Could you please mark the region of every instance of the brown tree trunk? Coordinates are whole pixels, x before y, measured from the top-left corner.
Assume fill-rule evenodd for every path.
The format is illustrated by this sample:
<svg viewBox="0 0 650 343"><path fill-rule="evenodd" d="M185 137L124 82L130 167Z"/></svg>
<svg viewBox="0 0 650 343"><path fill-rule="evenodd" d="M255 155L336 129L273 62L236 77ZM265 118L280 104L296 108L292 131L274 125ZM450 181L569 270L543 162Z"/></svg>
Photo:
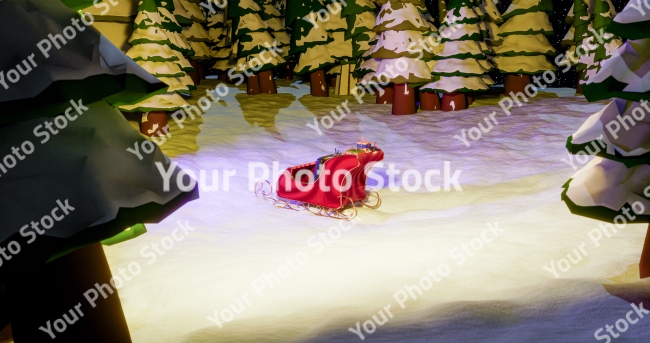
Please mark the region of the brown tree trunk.
<svg viewBox="0 0 650 343"><path fill-rule="evenodd" d="M219 73L218 78L221 81L225 83L229 82L228 81L228 78L227 73Z"/></svg>
<svg viewBox="0 0 650 343"><path fill-rule="evenodd" d="M576 88L576 94L582 95L583 94L582 87L580 83L580 78L581 80L582 74L586 71L584 70L578 73L578 78Z"/></svg>
<svg viewBox="0 0 650 343"><path fill-rule="evenodd" d="M325 72L321 69L313 72L310 75L310 87L312 96L325 97L329 97L329 89L326 80L325 76Z"/></svg>
<svg viewBox="0 0 650 343"><path fill-rule="evenodd" d="M205 80L205 72L203 64L199 62L197 62L199 75L199 79L201 80Z"/></svg>
<svg viewBox="0 0 650 343"><path fill-rule="evenodd" d="M393 115L407 115L416 113L415 90L407 84L394 84L394 90L392 112Z"/></svg>
<svg viewBox="0 0 650 343"><path fill-rule="evenodd" d="M248 77L247 78L247 94L250 95L257 95L261 93L261 90L258 75L255 74Z"/></svg>
<svg viewBox="0 0 650 343"><path fill-rule="evenodd" d="M187 73L192 79L195 85L196 86L200 85L200 81L199 72L198 62L194 60L189 59L189 61L191 65L194 69L196 71L191 72L187 72Z"/></svg>
<svg viewBox="0 0 650 343"><path fill-rule="evenodd" d="M381 87L381 91L377 92L376 99L376 104L392 104L393 102L393 96L394 90L392 86L387 86L385 87Z"/></svg>
<svg viewBox="0 0 650 343"><path fill-rule="evenodd" d="M333 88L336 88L337 84L337 80L338 76L336 75L330 75L329 78L329 86Z"/></svg>
<svg viewBox="0 0 650 343"><path fill-rule="evenodd" d="M356 64L345 64L341 66L341 72L338 77L338 84L335 85L335 95L350 95L353 88L354 88L357 81L351 74L354 70Z"/></svg>
<svg viewBox="0 0 650 343"><path fill-rule="evenodd" d="M169 129L166 111L152 111L147 114L143 114L141 119L140 132L145 135L151 137L158 137L168 135Z"/></svg>
<svg viewBox="0 0 650 343"><path fill-rule="evenodd" d="M10 312L13 335L15 343L66 342L127 343L132 342L117 290L112 287L110 281L112 277L101 243L95 244L79 249L44 265L38 270L16 279L7 281L5 285ZM49 321L54 338L38 328L47 328ZM94 300L95 306L83 295L93 289L97 293L89 293L88 297Z"/></svg>
<svg viewBox="0 0 650 343"><path fill-rule="evenodd" d="M643 248L639 265L640 277L641 279L645 278L650 277L650 224L647 233L645 239Z"/></svg>
<svg viewBox="0 0 650 343"><path fill-rule="evenodd" d="M448 94L444 93L442 97L441 106L441 111L456 111L463 110L467 108L466 101L466 97L464 93L452 93Z"/></svg>
<svg viewBox="0 0 650 343"><path fill-rule="evenodd" d="M526 86L531 83L530 75L524 74L514 75L510 74L506 75L505 82L505 90L504 94L508 97L512 91L514 94L521 93L525 94L525 88Z"/></svg>
<svg viewBox="0 0 650 343"><path fill-rule="evenodd" d="M258 73L259 84L261 93L268 94L277 94L277 89L275 81L273 77L273 74L271 69Z"/></svg>
<svg viewBox="0 0 650 343"><path fill-rule="evenodd" d="M293 69L295 68L295 64L292 62L287 62L286 64L280 67L281 69L280 78L283 79L289 80L293 80Z"/></svg>
<svg viewBox="0 0 650 343"><path fill-rule="evenodd" d="M438 93L430 92L420 92L420 109L424 111L436 111L440 110L440 99Z"/></svg>
<svg viewBox="0 0 650 343"><path fill-rule="evenodd" d="M473 95L475 95L471 92L467 93L466 94L466 99L467 107L468 107L472 104L474 100Z"/></svg>

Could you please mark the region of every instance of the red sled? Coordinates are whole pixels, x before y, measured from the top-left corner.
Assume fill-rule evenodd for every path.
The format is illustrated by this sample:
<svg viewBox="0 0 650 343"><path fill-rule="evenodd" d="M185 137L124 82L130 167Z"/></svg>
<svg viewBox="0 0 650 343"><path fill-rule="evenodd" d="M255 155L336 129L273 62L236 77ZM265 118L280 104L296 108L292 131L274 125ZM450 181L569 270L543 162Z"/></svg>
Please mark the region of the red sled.
<svg viewBox="0 0 650 343"><path fill-rule="evenodd" d="M263 189L265 180L259 181L256 185L256 195L280 205L284 208L295 210L307 210L314 214L339 219L352 219L356 214L356 208L358 204L374 209L378 208L381 202L378 193L374 190L378 202L372 206L368 205L369 196L366 192L366 184L367 174L375 163L383 160L384 154L382 150L376 149L350 150L344 154L340 153L323 157L315 162L288 168L279 177L277 185L278 200L271 197L272 190L267 194ZM345 215L344 211L350 209L353 213Z"/></svg>

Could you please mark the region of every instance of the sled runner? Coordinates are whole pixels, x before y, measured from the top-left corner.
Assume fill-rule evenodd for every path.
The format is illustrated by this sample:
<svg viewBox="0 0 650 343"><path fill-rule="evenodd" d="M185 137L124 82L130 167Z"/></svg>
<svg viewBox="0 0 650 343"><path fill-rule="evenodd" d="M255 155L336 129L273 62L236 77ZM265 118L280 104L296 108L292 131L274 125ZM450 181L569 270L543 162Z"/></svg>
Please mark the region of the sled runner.
<svg viewBox="0 0 650 343"><path fill-rule="evenodd" d="M293 167L287 168L281 175L276 186L278 199L272 197L273 188L267 180L261 180L256 183L255 195L284 208L298 211L307 210L314 214L339 219L350 219L355 216L357 206L364 206L374 209L378 208L381 203L378 193L370 188L377 198L377 202L371 206L367 204L370 196L366 194L366 177L373 165L384 158L383 151L367 142L358 142L356 149L350 148L344 153L338 151L334 154L321 157L317 161ZM268 193L264 190L264 183L268 184L271 189Z"/></svg>

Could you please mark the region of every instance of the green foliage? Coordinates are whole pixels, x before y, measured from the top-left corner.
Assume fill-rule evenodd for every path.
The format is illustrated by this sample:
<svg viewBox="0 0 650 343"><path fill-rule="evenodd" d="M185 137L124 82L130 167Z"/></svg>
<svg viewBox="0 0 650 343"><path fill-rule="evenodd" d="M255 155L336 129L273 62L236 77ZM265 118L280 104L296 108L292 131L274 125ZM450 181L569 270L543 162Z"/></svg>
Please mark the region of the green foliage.
<svg viewBox="0 0 650 343"><path fill-rule="evenodd" d="M101 241L102 245L110 246L130 240L142 235L147 232L144 224L137 224L124 231L108 239Z"/></svg>

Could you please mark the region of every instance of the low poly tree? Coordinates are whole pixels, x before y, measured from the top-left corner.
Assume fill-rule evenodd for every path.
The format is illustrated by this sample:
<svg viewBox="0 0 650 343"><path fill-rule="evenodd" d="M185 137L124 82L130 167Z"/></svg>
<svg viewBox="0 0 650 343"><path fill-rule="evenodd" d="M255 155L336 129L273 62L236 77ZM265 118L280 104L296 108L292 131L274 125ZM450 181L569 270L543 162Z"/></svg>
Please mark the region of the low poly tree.
<svg viewBox="0 0 650 343"><path fill-rule="evenodd" d="M231 41L232 21L228 20L225 25L226 25L224 30L226 35L213 49L213 57L216 61L214 65L210 68L219 73L219 80L225 82L230 82L228 75L229 70L235 68L237 59L234 53L233 55L233 43ZM236 41L234 45L237 45Z"/></svg>
<svg viewBox="0 0 650 343"><path fill-rule="evenodd" d="M189 191L181 191L175 183L163 190L164 181L155 164L169 170L171 166L159 148L136 132L114 106L146 100L167 86L146 72L92 27L87 27L60 49L49 50L49 58L37 54L34 60L38 67L30 70L30 78L21 80L22 86L10 88L0 93L0 103L7 112L0 113L0 150L6 151L34 138L35 128L54 123L66 125L59 134L49 136L47 144L39 144L26 159L22 160L0 178L0 211L4 227L0 244L12 252L19 245L19 254L3 261L0 277L3 286L2 299L10 310L8 316L15 342L42 342L54 338L62 342L132 342L116 286L100 242L110 238L115 243L125 230L140 223L157 223L187 202L199 196L196 187ZM33 53L33 46L23 41L40 41L52 34L63 35L73 18L79 20L79 14L58 1L52 2L18 0L0 2L0 21L21 33L0 36L0 43L11 48L4 51L0 69L6 70ZM140 158L124 150L135 145L140 147L150 143L151 150ZM98 296L94 307L84 295L100 286L107 297ZM20 229L27 223L37 223L41 217L41 226ZM182 170L175 168L170 176L175 179Z"/></svg>
<svg viewBox="0 0 650 343"><path fill-rule="evenodd" d="M199 71L197 62L193 60L188 60L187 58L196 54L190 43L182 32L184 27L191 27L194 23L193 18L200 20L196 16L202 15L202 13L196 13L197 11L192 16L185 7L191 8L189 1L173 0L174 9L172 13L177 22L180 27L167 32L167 34L172 42L172 47L177 53L177 55L183 55L183 58L179 57L182 62L182 69L188 74L188 78L192 80L192 85L195 86L200 83Z"/></svg>
<svg viewBox="0 0 650 343"><path fill-rule="evenodd" d="M138 15L134 24L135 29L129 41L134 46L126 54L148 72L168 85L168 92L189 92L189 88L182 83L180 78L186 75L177 63L179 59L170 48L171 43L169 37L165 32L160 17L158 9L154 0L141 0L138 9ZM164 136L168 134L167 111L177 110L190 105L177 94L161 94L147 100L142 104L119 106L123 112L142 112L141 125L141 133L150 136Z"/></svg>
<svg viewBox="0 0 650 343"><path fill-rule="evenodd" d="M294 56L290 55L289 53L291 42L291 30L289 26L285 24L286 10L286 0L274 0L273 5L280 14L279 20L282 25L283 29L271 33L277 42L277 46L283 50L281 55L287 63L278 68L278 77L282 79L293 80L293 69L295 68L295 64L293 60Z"/></svg>
<svg viewBox="0 0 650 343"><path fill-rule="evenodd" d="M161 0L155 0L158 7L158 11L162 25L162 30L168 37L170 42L169 46L178 59L177 63L181 70L186 74L178 78L182 84L186 86L191 91L196 89L195 83L190 74L196 72L196 70L185 56L195 54L189 43L181 33L182 28L175 14L178 10L175 3ZM180 12L184 11L179 2Z"/></svg>
<svg viewBox="0 0 650 343"><path fill-rule="evenodd" d="M587 60L588 62L585 71L579 81L580 86L583 84L599 70L603 61L609 59L614 51L623 44L622 40L616 36L610 33L605 33L605 30L616 15L615 9L609 0L596 0L593 9L593 22L589 26L591 32L591 36L585 40L587 46L591 47ZM597 37L602 37L602 39L597 39Z"/></svg>
<svg viewBox="0 0 650 343"><path fill-rule="evenodd" d="M227 19L228 17L228 4L226 4L221 12L224 16L223 29L221 35L223 36L215 46L211 47L212 56L215 62L211 67L211 69L217 72L219 80L223 82L229 82L228 71L232 69L236 66L236 56L233 56L233 45L231 40L232 36L232 20Z"/></svg>
<svg viewBox="0 0 650 343"><path fill-rule="evenodd" d="M431 80L430 69L420 56L431 58L431 52L414 50L412 43L419 47L424 38L423 33L428 33L435 29L430 23L423 18L415 5L425 5L421 0L397 1L380 0L376 2L382 6L373 30L378 36L377 42L370 51L370 57L381 60L372 80L378 83L390 83L394 85L392 108L392 115L404 115L416 113L415 90L410 84L419 84Z"/></svg>
<svg viewBox="0 0 650 343"><path fill-rule="evenodd" d="M355 62L353 54L353 36L346 34L349 31L348 22L343 12L343 6L338 2L330 0L326 2L329 10L330 19L324 23L327 33L332 40L328 45L328 50L331 54L331 57L337 59L337 65L327 73L332 77L330 87L334 87L334 93L337 95L348 95L356 83L356 81L352 75L355 67Z"/></svg>
<svg viewBox="0 0 650 343"><path fill-rule="evenodd" d="M119 2L115 5L111 5L106 8L102 6L96 6L89 0L90 6L80 10L83 13L88 13L93 15L94 21L93 26L107 38L125 54L131 47L128 40L134 30L133 26L137 13L137 9L139 0L125 0Z"/></svg>
<svg viewBox="0 0 650 343"><path fill-rule="evenodd" d="M347 24L347 29L345 33L345 39L352 39L352 59L348 60L348 64L341 66L346 70L342 70L343 74L339 76L337 94L350 94L354 89L353 85L357 79L366 74L363 70L359 73L356 71L371 57L363 55L371 49L370 40L377 35L372 31L376 20L375 10L377 8L374 2L370 0L348 0L342 11L342 16L346 18ZM343 89L348 92L342 93Z"/></svg>
<svg viewBox="0 0 650 343"><path fill-rule="evenodd" d="M478 43L488 63L486 69L493 71L496 67L494 47L502 45L503 38L498 36L499 29L498 25L504 22L499 12L492 0L474 0L474 5L473 9L479 18L477 25L483 37ZM484 83L489 87L495 84L490 76L486 75L481 77ZM466 93L467 107L473 103L473 92Z"/></svg>
<svg viewBox="0 0 650 343"><path fill-rule="evenodd" d="M208 33L202 25L208 22L200 7L197 3L186 0L180 0L180 2L188 14L192 22L190 26L182 25L182 37L188 42L190 47L194 53L188 57L192 66L195 70L195 72L189 73L196 85L200 85L200 80L204 78L203 66L202 62L212 59L212 53L206 43L211 41L210 40ZM213 3L212 7L216 7ZM167 0L159 0L163 1Z"/></svg>
<svg viewBox="0 0 650 343"><path fill-rule="evenodd" d="M545 36L555 35L548 16L554 12L551 0L514 0L502 17L506 22L499 28L499 35L504 38L502 45L496 50L497 56L495 60L501 73L506 74L505 83L505 94L518 93L525 93L524 88L531 83L531 75L539 74L548 71L556 72L555 66L547 61L547 56L552 56L557 53Z"/></svg>
<svg viewBox="0 0 650 343"><path fill-rule="evenodd" d="M633 101L640 101L646 99L650 96L650 92L645 85L647 84L647 67L650 48L649 31L643 36L639 29L647 20L647 16L640 13L628 4L622 12L614 18L611 24L607 27L606 32L627 39L612 55L609 59L602 61L599 71L584 84L583 89L586 97L590 102L617 97Z"/></svg>
<svg viewBox="0 0 650 343"><path fill-rule="evenodd" d="M503 24L504 21L501 15L496 6L492 0L480 0L480 8L485 15L485 19L481 22L484 26L484 28L488 33L489 36L484 39L485 42L488 46L493 48L502 44L503 39L504 38L498 35L499 31L499 25Z"/></svg>
<svg viewBox="0 0 650 343"><path fill-rule="evenodd" d="M289 56L288 51L288 47L290 44L290 37L284 24L282 19L283 15L278 8L278 1L274 0L263 0L259 3L262 8L261 17L269 26L269 32L275 40L278 48L283 50L281 55L286 61ZM286 68L291 66L287 63L278 67L278 71L285 76L286 79L288 74L290 75L288 79L292 79L292 73L288 73Z"/></svg>
<svg viewBox="0 0 650 343"><path fill-rule="evenodd" d="M224 10L216 5L216 1L212 0L212 9L208 8L203 8L203 12L206 18L205 28L208 33L209 41L206 43L210 50L209 66L212 66L216 62L219 51L225 45L220 45L221 41L223 41L227 34L226 20L225 19L226 14ZM225 74L218 75L224 83L227 79ZM208 63L208 60L204 61Z"/></svg>
<svg viewBox="0 0 650 343"><path fill-rule="evenodd" d="M329 87L325 75L324 68L334 65L336 61L328 49L328 44L332 39L329 37L324 25L325 20L318 15L318 11L326 11L325 6L317 0L306 0L301 3L288 1L286 8L285 26L292 28L291 42L290 47L289 54L293 55L297 53L297 63L294 69L294 73L298 75L309 73L310 77L310 92L312 96L329 97Z"/></svg>
<svg viewBox="0 0 650 343"><path fill-rule="evenodd" d="M433 57L435 61L431 72L435 81L421 87L420 92L437 92L443 94L440 108L444 111L456 111L466 109L468 105L468 100L474 92L483 92L490 89L484 80L491 80L487 74L493 68L487 60L484 53L487 47L482 41L484 37L480 28L477 24L481 19L472 8L474 4L469 0L451 0L447 5L447 15L440 26L445 26L441 34L442 49Z"/></svg>
<svg viewBox="0 0 650 343"><path fill-rule="evenodd" d="M230 2L228 10L228 17L232 19L233 25L233 40L238 39L237 54L237 60L238 70L242 71L247 75L248 91L249 96L262 93L271 94L277 94L277 88L273 76L272 69L282 65L287 62L272 49L275 41L269 30L269 26L261 17L263 12L261 7L252 0L235 0Z"/></svg>
<svg viewBox="0 0 650 343"><path fill-rule="evenodd" d="M600 70L582 86L586 97L590 102L615 97L604 109L593 115L568 139L567 148L572 154L585 153L597 156L570 179L564 186L562 197L572 213L616 224L602 227L608 236L626 223L650 223L650 200L647 180L650 176L650 145L647 138L650 134L650 105L650 93L643 83L643 77L647 74L644 66L650 65L650 32L646 28L643 35L639 30L639 23L648 22L648 17L641 14L633 7L634 3L630 2L608 27L606 32L628 39L608 60L603 60ZM649 226L639 264L640 278L650 277L650 230ZM615 127L607 129L612 122L620 123L618 132Z"/></svg>
<svg viewBox="0 0 650 343"><path fill-rule="evenodd" d="M593 6L594 0L574 0L573 8L573 38L575 47L573 55L576 67L576 71L578 74L578 83L576 87L576 94L582 94L581 82L580 81L590 64L593 64L593 55L589 57L589 50L585 42L588 38L593 37L593 28L592 24L593 18ZM566 55L569 57L572 55Z"/></svg>

